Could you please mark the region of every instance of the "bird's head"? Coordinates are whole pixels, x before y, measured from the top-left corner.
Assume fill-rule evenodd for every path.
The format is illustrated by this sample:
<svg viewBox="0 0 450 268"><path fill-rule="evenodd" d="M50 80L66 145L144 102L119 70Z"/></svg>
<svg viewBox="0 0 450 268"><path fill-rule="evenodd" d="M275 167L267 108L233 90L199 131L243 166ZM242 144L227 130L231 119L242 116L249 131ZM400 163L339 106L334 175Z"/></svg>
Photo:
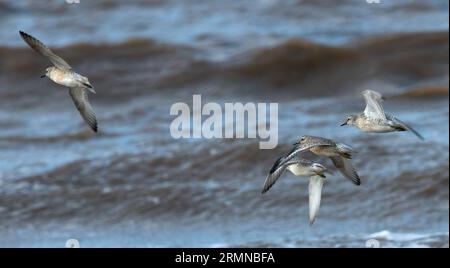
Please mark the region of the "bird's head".
<svg viewBox="0 0 450 268"><path fill-rule="evenodd" d="M319 174L323 174L327 169L322 165L318 163L313 163L311 166L312 169L315 173Z"/></svg>
<svg viewBox="0 0 450 268"><path fill-rule="evenodd" d="M49 75L55 67L51 66L53 67L50 67L46 68L45 73L46 74L41 75L40 78L43 78L47 76L48 77Z"/></svg>
<svg viewBox="0 0 450 268"><path fill-rule="evenodd" d="M341 124L341 126L350 125L354 125L356 121L357 116L355 115L352 115L348 116L345 122Z"/></svg>

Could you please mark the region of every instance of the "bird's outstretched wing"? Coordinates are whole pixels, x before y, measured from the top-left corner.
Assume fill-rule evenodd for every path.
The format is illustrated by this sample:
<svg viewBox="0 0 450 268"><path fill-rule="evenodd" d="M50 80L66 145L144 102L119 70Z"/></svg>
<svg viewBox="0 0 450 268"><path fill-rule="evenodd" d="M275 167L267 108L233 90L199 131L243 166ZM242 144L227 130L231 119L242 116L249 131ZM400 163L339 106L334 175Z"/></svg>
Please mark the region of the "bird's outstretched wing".
<svg viewBox="0 0 450 268"><path fill-rule="evenodd" d="M373 118L386 119L386 115L385 114L382 106L381 103L383 100L383 98L381 94L377 92L370 90L366 90L362 92L362 94L366 102L366 106L364 111L364 115L369 118Z"/></svg>
<svg viewBox="0 0 450 268"><path fill-rule="evenodd" d="M301 165L305 165L307 160L301 159L293 159L282 164L279 163L283 160L283 156L277 160L267 176L263 187L262 194L263 194L269 190L275 183L278 179L290 165L301 164Z"/></svg>
<svg viewBox="0 0 450 268"><path fill-rule="evenodd" d="M81 115L85 121L91 128L93 131L97 132L97 122L95 114L88 100L88 98L86 88L80 87L76 87L74 88L70 88L69 90L70 96L71 96L76 107Z"/></svg>
<svg viewBox="0 0 450 268"><path fill-rule="evenodd" d="M283 164L288 161L296 157L303 152L307 151L312 148L318 146L332 146L336 144L331 141L326 139L317 139L313 140L309 140L307 143L302 143L295 145L293 149L282 159L281 159L279 164Z"/></svg>
<svg viewBox="0 0 450 268"><path fill-rule="evenodd" d="M325 179L319 176L312 176L310 177L309 186L309 221L311 226L314 222L319 210L321 201L321 195L322 189L324 182Z"/></svg>
<svg viewBox="0 0 450 268"><path fill-rule="evenodd" d="M330 157L333 163L336 167L345 177L349 179L356 185L360 185L362 183L361 182L360 178L355 169L352 165L349 159L348 159L338 156L334 157Z"/></svg>
<svg viewBox="0 0 450 268"><path fill-rule="evenodd" d="M52 64L59 69L65 70L69 70L72 69L70 65L64 60L62 58L55 54L47 47L41 42L37 39L30 35L24 32L20 31L19 32L24 41L32 48L40 54L45 57L49 59Z"/></svg>

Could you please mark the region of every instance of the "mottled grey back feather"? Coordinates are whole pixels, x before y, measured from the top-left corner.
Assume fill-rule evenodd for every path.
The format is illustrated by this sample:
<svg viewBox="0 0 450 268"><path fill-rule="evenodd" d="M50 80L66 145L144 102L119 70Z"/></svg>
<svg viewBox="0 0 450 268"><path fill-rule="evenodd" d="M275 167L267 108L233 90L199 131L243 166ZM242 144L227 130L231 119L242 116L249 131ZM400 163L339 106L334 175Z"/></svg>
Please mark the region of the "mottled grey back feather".
<svg viewBox="0 0 450 268"><path fill-rule="evenodd" d="M286 155L283 160L279 163L282 164L292 159L297 156L301 153L307 151L312 148L318 146L335 146L334 142L330 140L322 138L311 137L309 138L314 138L309 140L308 141L308 142L297 145Z"/></svg>

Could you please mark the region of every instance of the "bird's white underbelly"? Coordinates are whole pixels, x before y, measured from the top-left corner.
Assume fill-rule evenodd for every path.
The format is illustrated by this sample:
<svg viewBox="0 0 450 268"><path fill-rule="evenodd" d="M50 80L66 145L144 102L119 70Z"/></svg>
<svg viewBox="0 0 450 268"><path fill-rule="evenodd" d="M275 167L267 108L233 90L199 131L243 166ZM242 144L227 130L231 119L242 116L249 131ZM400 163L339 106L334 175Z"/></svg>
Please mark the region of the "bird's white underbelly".
<svg viewBox="0 0 450 268"><path fill-rule="evenodd" d="M67 76L66 76L61 79L57 81L54 81L57 83L63 85L67 87L75 87L80 85L80 83L71 77Z"/></svg>
<svg viewBox="0 0 450 268"><path fill-rule="evenodd" d="M303 167L297 164L295 164L287 167L287 169L295 175L298 176L309 176L311 175L311 171L307 167Z"/></svg>
<svg viewBox="0 0 450 268"><path fill-rule="evenodd" d="M394 129L390 126L386 125L370 125L372 126L367 126L363 128L360 129L365 132L381 133L392 132L393 130Z"/></svg>
<svg viewBox="0 0 450 268"><path fill-rule="evenodd" d="M355 124L361 131L366 132L381 133L390 132L394 131L394 130L387 119L383 118L372 118L360 117Z"/></svg>
<svg viewBox="0 0 450 268"><path fill-rule="evenodd" d="M59 71L55 71L50 74L49 78L56 83L67 87L75 87L80 86L81 82L77 79L76 74L72 73L67 73L57 70Z"/></svg>

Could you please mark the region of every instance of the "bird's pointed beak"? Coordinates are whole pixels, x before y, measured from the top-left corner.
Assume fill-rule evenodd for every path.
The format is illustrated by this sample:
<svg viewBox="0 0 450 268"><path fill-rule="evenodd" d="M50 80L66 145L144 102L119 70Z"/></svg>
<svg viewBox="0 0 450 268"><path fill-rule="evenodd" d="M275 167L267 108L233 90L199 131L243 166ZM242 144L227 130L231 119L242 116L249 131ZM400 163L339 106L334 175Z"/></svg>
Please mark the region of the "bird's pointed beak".
<svg viewBox="0 0 450 268"><path fill-rule="evenodd" d="M299 145L299 142L296 142L292 144L295 146Z"/></svg>
<svg viewBox="0 0 450 268"><path fill-rule="evenodd" d="M42 78L46 77L46 75L44 74L39 77Z"/></svg>
<svg viewBox="0 0 450 268"><path fill-rule="evenodd" d="M347 125L347 121L345 121L345 122L340 125L340 126L344 126Z"/></svg>

